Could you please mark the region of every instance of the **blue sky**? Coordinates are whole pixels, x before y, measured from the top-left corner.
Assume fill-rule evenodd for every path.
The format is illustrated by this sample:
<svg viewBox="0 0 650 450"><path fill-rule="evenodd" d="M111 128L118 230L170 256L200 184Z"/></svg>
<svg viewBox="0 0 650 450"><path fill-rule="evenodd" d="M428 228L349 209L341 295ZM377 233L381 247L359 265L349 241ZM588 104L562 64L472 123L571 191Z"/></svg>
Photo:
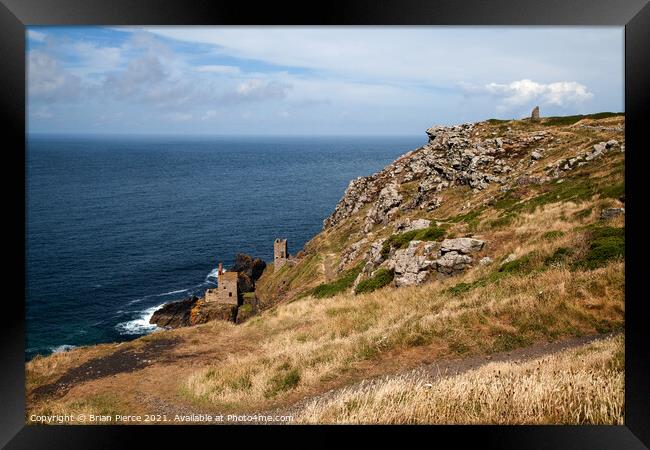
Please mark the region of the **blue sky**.
<svg viewBox="0 0 650 450"><path fill-rule="evenodd" d="M276 135L289 134L363 134L368 135L421 134L432 124L451 124L495 118L521 118L538 104L542 115L562 115L624 110L624 29L620 27L67 27L38 27L27 28L27 113L29 133Z"/></svg>

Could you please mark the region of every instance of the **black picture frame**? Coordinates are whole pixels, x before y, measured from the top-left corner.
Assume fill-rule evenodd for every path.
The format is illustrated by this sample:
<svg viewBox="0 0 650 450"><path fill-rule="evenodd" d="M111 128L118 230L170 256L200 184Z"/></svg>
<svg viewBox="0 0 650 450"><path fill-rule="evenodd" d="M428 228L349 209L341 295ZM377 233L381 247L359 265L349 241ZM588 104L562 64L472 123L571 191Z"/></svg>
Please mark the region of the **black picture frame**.
<svg viewBox="0 0 650 450"><path fill-rule="evenodd" d="M10 263L6 273L13 287L5 296L3 304L4 323L0 328L2 348L0 355L0 394L2 412L0 418L0 444L12 448L134 448L134 435L142 435L150 445L159 440L168 444L179 439L187 446L194 442L225 443L225 439L235 438L243 448L252 434L264 434L269 443L306 446L305 433L317 434L318 443L339 444L342 433L378 436L382 440L394 438L398 441L439 445L447 439L455 446L472 443L483 448L548 448L597 449L646 448L650 443L650 390L650 349L644 345L648 339L643 290L645 240L634 240L642 235L643 217L643 170L648 149L644 126L650 101L650 7L647 0L612 1L608 0L498 0L427 1L405 0L355 0L297 5L268 2L256 4L234 1L123 0L0 0L0 93L6 179L11 182L5 189L5 224L7 228L5 260ZM626 264L626 321L625 426L496 426L339 427L299 426L300 435L280 436L288 427L256 427L252 426L190 427L191 434L188 441L187 427L169 426L26 426L24 346L25 248L25 27L29 25L298 25L613 25L625 27L626 201Z"/></svg>

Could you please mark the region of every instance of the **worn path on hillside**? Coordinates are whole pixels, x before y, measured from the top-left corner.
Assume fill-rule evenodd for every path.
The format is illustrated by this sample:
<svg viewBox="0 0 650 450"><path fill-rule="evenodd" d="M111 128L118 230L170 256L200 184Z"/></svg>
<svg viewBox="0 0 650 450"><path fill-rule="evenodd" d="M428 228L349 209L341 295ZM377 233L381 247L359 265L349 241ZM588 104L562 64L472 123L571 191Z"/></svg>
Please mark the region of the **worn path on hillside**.
<svg viewBox="0 0 650 450"><path fill-rule="evenodd" d="M411 379L416 379L428 382L432 382L437 379L461 374L493 362L502 362L525 361L543 357L569 349L578 347L602 339L614 336L615 332L608 334L594 335L572 338L555 342L541 342L530 346L488 355L482 355L450 360L446 359L440 360L433 363L420 366L406 371L384 375L370 379L366 379L352 385L331 390L319 395L303 399L291 406L268 411L267 415L280 416L293 416L294 420L299 418L305 409L314 402L326 402L334 398L343 391L356 392L370 388L384 381L399 377L406 380Z"/></svg>
<svg viewBox="0 0 650 450"><path fill-rule="evenodd" d="M432 382L440 378L462 374L493 362L503 362L526 361L551 355L555 353L574 348L602 339L608 338L615 335L614 333L571 338L551 343L545 342L540 342L530 346L492 354L453 359L442 359L432 363L421 365L415 368L400 372L396 372L362 380L353 384L334 389L318 395L307 397L291 405L260 412L256 414L266 416L292 416L295 422L309 405L315 402L325 402L334 398L343 391L356 392L370 388L384 381L398 377L405 379L416 379L428 382ZM158 414L167 414L170 418L177 414L189 416L193 414L215 414L208 409L203 410L189 403L183 404L172 404L169 400L151 396L142 396L139 400L150 409ZM289 424L293 422L244 422L248 424ZM226 419L221 423L228 424L237 423Z"/></svg>

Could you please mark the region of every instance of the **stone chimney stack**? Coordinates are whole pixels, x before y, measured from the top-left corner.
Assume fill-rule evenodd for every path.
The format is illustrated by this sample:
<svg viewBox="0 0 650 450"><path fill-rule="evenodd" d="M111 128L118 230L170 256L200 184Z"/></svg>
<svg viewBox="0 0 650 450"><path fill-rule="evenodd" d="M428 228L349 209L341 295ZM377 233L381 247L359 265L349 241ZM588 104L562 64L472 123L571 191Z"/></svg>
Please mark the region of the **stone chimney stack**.
<svg viewBox="0 0 650 450"><path fill-rule="evenodd" d="M537 106L532 110L531 117L531 121L536 122L540 120L540 115L539 106Z"/></svg>
<svg viewBox="0 0 650 450"><path fill-rule="evenodd" d="M218 273L219 275L223 274L223 266L221 260L218 264Z"/></svg>

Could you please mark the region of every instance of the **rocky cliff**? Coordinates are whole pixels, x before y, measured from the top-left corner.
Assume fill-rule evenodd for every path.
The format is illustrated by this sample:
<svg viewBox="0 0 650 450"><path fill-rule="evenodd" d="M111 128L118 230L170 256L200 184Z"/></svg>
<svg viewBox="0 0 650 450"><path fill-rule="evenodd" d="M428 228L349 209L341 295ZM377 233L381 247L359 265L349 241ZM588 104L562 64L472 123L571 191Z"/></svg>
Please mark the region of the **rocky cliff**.
<svg viewBox="0 0 650 450"><path fill-rule="evenodd" d="M432 278L445 278L462 272L476 264L491 264L495 249L478 228L493 229L518 214L509 208L519 209L533 197L543 194L544 202L551 201L552 191L562 190L559 196L570 195L576 181L580 183L578 195L596 194L602 186L587 186L584 175L599 169L601 159L610 154L624 152L624 115L611 113L589 115L505 121L494 120L450 126L434 126L425 131L429 141L421 147L406 153L377 173L352 180L331 215L324 220L322 232L306 245L305 250L293 268L273 277L262 277L264 294L273 301L313 292L320 282L328 292L328 284L344 279L353 281L339 284L356 290L363 281L373 286L382 285L388 278L394 286L420 284ZM494 227L477 227L481 219L494 221ZM495 204L508 206L504 208L492 208ZM372 281L379 275L383 282ZM607 183L606 177L597 183Z"/></svg>

